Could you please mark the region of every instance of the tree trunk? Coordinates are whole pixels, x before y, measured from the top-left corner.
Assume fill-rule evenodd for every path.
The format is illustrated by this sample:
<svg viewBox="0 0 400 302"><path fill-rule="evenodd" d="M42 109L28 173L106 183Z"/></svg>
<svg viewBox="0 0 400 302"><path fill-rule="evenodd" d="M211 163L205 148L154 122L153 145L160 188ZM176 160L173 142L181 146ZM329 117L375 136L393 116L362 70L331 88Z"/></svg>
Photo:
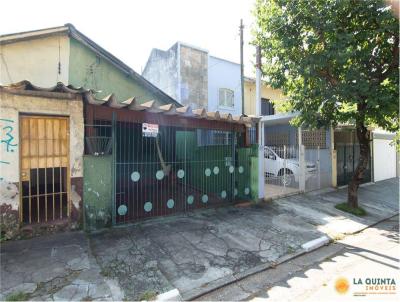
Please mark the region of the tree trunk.
<svg viewBox="0 0 400 302"><path fill-rule="evenodd" d="M356 132L359 143L360 148L359 161L353 175L351 180L348 186L348 203L350 207L354 208L358 208L358 189L364 175L364 171L366 170L368 163L370 151L370 143L369 134L367 129L363 123L357 123L356 128Z"/></svg>

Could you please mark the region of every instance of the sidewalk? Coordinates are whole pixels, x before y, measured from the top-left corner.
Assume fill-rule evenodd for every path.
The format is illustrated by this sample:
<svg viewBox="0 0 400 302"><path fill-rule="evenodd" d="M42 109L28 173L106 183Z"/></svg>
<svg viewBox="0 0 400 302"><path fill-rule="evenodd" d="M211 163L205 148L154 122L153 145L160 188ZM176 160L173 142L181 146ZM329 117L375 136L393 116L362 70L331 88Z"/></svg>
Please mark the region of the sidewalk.
<svg viewBox="0 0 400 302"><path fill-rule="evenodd" d="M346 200L346 189L320 194L312 193L292 196L263 204L244 208L227 207L194 211L188 214L159 218L120 228L115 228L87 236L81 232L68 233L27 240L3 243L1 247L1 299L12 293L23 292L29 293L29 297L39 300L76 300L87 299L96 300L147 299L164 292L177 288L184 299L191 299L217 287L270 267L305 252L301 245L322 236L327 235L334 239L342 238L346 234L357 232L368 226L398 213L398 178L360 188L360 203L369 215L359 218L335 209L333 205Z"/></svg>

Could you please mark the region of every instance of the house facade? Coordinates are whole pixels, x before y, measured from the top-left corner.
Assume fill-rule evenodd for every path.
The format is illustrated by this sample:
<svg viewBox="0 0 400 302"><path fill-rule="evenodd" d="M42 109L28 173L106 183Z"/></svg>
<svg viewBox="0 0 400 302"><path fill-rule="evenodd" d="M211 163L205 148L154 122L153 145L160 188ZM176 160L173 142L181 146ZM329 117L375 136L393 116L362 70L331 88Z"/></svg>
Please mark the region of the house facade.
<svg viewBox="0 0 400 302"><path fill-rule="evenodd" d="M168 50L153 49L150 55L142 74L145 78L182 104L194 108L206 108L210 111L216 111L238 115L242 114L240 65L236 63L219 58L210 55L208 51L182 42L177 42Z"/></svg>
<svg viewBox="0 0 400 302"><path fill-rule="evenodd" d="M93 90L66 86L60 82L55 86L41 88L27 81L0 87L1 131L0 162L1 168L0 191L0 221L3 238L28 237L57 230L83 228L89 231L109 226L133 222L144 218L167 215L247 199L255 199L257 195L257 168L258 162L256 146L248 143L248 128L257 124L257 119L241 116L221 115L201 109L191 109L187 107L177 107L173 104L158 105L154 102L138 103L133 97L123 102L114 98L98 99ZM210 140L210 133L217 134Z"/></svg>
<svg viewBox="0 0 400 302"><path fill-rule="evenodd" d="M0 217L2 238L12 238L19 236L29 237L45 230L74 229L81 227L83 219L82 212L83 188L84 121L82 95L69 93L64 86L53 87L50 91L38 91L28 82L22 82L9 88L0 86L0 105L1 111L0 120L1 134L0 157Z"/></svg>
<svg viewBox="0 0 400 302"><path fill-rule="evenodd" d="M78 31L71 24L59 27L0 36L0 86L2 86L0 101L1 112L0 117L1 134L0 155L0 188L1 228L7 238L15 237L17 233L26 232L31 234L34 230L81 227L84 223L85 218L83 214L84 184L83 180L85 162L83 158L86 141L84 133L84 108L82 98L84 93L90 91L94 97L118 106L115 102L132 102L154 106L173 105L176 109L180 104L146 80L100 46ZM86 199L100 200L98 196L91 191L92 196L86 193ZM91 89L69 89L69 85ZM91 162L88 156L85 163Z"/></svg>
<svg viewBox="0 0 400 302"><path fill-rule="evenodd" d="M7 238L27 237L62 229L84 228L90 230L131 222L148 217L165 215L237 200L254 199L257 194L257 176L254 172L258 162L255 146L249 143L247 130L255 125L256 119L206 111L197 100L188 87L196 87L196 91L204 89L199 99L207 99L208 89L202 82L193 86L181 86L179 98L194 99L193 108L183 106L71 26L67 25L58 28L1 36L1 51L0 120L1 128L0 161L0 212L1 236ZM185 79L195 78L203 69L206 79L208 66L204 64L204 53L188 49L180 53L183 58L196 58L195 63L189 60L179 76Z"/></svg>

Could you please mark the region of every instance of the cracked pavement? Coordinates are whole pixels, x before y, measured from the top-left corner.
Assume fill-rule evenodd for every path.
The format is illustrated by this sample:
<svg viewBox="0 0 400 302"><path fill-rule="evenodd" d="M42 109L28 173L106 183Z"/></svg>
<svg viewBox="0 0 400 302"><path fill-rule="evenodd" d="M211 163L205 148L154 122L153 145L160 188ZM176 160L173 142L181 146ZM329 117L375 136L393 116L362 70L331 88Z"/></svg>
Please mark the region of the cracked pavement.
<svg viewBox="0 0 400 302"><path fill-rule="evenodd" d="M311 193L293 196L260 205L238 208L231 206L200 210L180 215L157 218L122 227L117 227L94 234L87 235L82 232L72 232L1 244L1 301L11 293L22 292L29 293L32 300L136 300L177 288L185 300L196 296L210 287L235 279L260 266L273 266L281 259L301 251L302 244L326 234L334 238L360 230L369 225L398 213L398 180L394 179L360 188L360 202L369 214L362 219L336 210L333 205L346 199L346 190L337 190L321 194ZM237 289L245 292L247 288L240 288L238 282Z"/></svg>

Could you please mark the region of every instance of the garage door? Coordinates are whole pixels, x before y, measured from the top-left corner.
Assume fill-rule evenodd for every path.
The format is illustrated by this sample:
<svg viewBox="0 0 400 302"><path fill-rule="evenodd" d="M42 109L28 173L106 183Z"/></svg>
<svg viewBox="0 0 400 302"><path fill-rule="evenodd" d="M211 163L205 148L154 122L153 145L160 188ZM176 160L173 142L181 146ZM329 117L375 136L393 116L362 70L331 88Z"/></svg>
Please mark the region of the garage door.
<svg viewBox="0 0 400 302"><path fill-rule="evenodd" d="M373 147L374 157L374 181L378 181L396 177L396 152L395 147L392 143L393 135L390 135L378 133L374 133Z"/></svg>

